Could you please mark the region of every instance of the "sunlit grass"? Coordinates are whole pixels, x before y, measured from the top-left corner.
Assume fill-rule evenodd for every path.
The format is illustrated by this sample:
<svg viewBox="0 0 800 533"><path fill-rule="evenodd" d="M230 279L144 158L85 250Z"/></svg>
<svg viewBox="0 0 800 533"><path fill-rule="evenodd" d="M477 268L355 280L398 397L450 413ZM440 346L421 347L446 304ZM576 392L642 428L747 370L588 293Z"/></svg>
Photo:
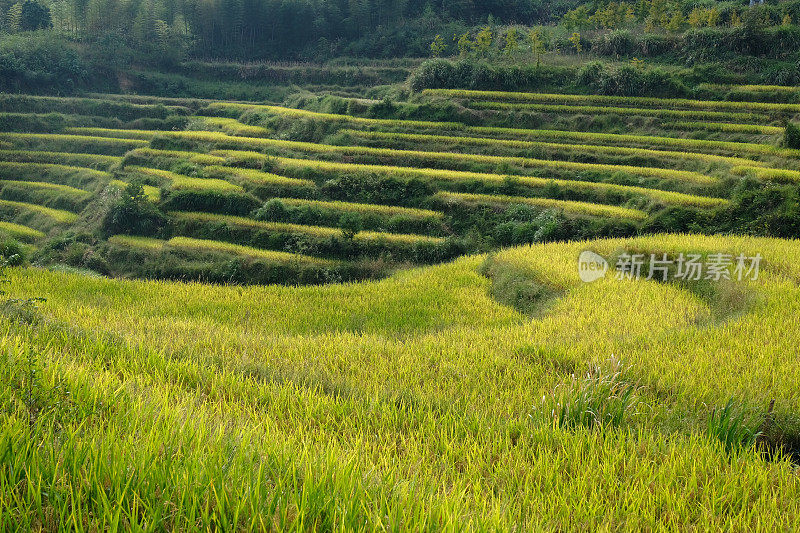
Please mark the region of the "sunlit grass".
<svg viewBox="0 0 800 533"><path fill-rule="evenodd" d="M305 234L323 238L342 237L342 230L338 228L277 222L260 221L244 217L197 212L172 212L171 215L177 219L219 223L277 233L294 233ZM444 241L443 238L421 235L366 231L360 231L352 238L357 241L368 241L383 240L388 242L412 244L418 242L440 243Z"/></svg>
<svg viewBox="0 0 800 533"><path fill-rule="evenodd" d="M623 218L634 220L640 220L646 218L647 214L638 210L594 203L559 200L544 198L539 198L499 195L444 192L439 192L437 197L447 200L480 203L492 205L526 204L540 207L561 209L569 213L602 217Z"/></svg>
<svg viewBox="0 0 800 533"><path fill-rule="evenodd" d="M224 180L212 178L199 178L187 176L168 171L163 170L137 166L127 166L126 171L155 177L171 184L171 188L175 190L183 190L202 191L226 193L235 192L244 192L242 187Z"/></svg>
<svg viewBox="0 0 800 533"><path fill-rule="evenodd" d="M778 412L800 409L795 385L800 375L791 354L798 334L800 248L795 241L679 235L526 246L499 252L496 261L558 291L554 301L540 316L529 318L491 299L491 282L477 272L483 257L467 257L450 264L404 272L379 282L308 287L230 287L188 283L114 280L20 268L10 271L12 296L45 296L37 326L19 326L3 321L0 342L0 454L8 467L0 470L0 509L27 530L59 517L84 527L111 528L116 522L169 529L336 529L516 530L568 529L577 522L591 529L691 529L699 524L712 529L791 529L800 514L800 477L788 460L770 461L746 445L727 448L712 429L737 425L715 422L733 395L758 413L775 397ZM720 323L709 322L709 302L679 285L649 281L602 280L586 285L577 276L577 255L587 247L610 258L615 251L764 254L762 278L735 286L753 300L743 313ZM36 354L41 394L30 403L37 416L32 426L24 392L30 351ZM556 418L541 409L543 396L570 408ZM621 372L594 373L613 353L623 364Z"/></svg>
<svg viewBox="0 0 800 533"><path fill-rule="evenodd" d="M0 199L0 207L4 207L20 211L29 211L43 215L53 220L58 223L68 224L77 220L78 216L74 213L68 211L50 208L35 204L24 202L5 200Z"/></svg>
<svg viewBox="0 0 800 533"><path fill-rule="evenodd" d="M743 165L760 166L764 164L748 159L711 154L614 146L558 143L502 139L479 137L437 135L351 130L350 130L341 131L354 136L368 139L409 141L422 144L435 143L461 144L473 146L502 147L524 149L531 149L538 148L561 151L569 155L577 153L590 153L626 156L651 157L699 161L705 163L719 163L729 165Z"/></svg>
<svg viewBox="0 0 800 533"><path fill-rule="evenodd" d="M544 102L578 104L591 103L634 106L638 107L681 108L715 110L745 111L770 113L779 112L800 112L800 104L767 103L763 102L741 101L701 100L670 98L594 95L558 94L514 92L472 90L452 89L427 89L422 93L426 94L480 100L494 100L518 102Z"/></svg>
<svg viewBox="0 0 800 533"><path fill-rule="evenodd" d="M43 232L37 230L23 225L4 221L0 221L0 233L5 233L15 238L28 242L30 242L45 236Z"/></svg>

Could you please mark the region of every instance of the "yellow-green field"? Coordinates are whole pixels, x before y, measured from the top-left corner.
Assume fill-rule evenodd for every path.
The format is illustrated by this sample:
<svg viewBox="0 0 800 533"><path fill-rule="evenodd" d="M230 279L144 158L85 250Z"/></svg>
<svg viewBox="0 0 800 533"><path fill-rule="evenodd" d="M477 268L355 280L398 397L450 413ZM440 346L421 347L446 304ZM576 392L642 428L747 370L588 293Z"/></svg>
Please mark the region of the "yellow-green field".
<svg viewBox="0 0 800 533"><path fill-rule="evenodd" d="M751 447L725 446L717 430L720 410L731 399L757 428L773 398L776 425L796 416L800 405L795 349L800 308L800 247L796 241L679 235L510 248L491 257L469 256L447 264L406 271L383 281L315 287L227 287L168 282L111 280L25 268L8 271L11 297L45 297L26 324L3 321L0 403L0 513L8 523L35 530L67 522L75 528L164 530L233 529L320 530L643 530L670 529L791 530L800 518L800 471L785 458L768 460ZM643 280L618 280L612 275L590 284L578 280L577 256L585 248L609 257L622 250L640 253L763 254L763 268L757 280L697 287ZM500 302L507 272L521 285L540 287L541 305L528 316Z"/></svg>

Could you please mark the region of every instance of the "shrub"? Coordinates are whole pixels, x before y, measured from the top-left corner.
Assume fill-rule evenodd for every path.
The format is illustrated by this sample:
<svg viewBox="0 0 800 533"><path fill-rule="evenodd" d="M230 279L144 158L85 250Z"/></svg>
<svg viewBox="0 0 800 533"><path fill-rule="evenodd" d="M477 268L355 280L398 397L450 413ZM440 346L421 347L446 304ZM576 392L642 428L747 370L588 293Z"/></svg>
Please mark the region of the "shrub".
<svg viewBox="0 0 800 533"><path fill-rule="evenodd" d="M363 225L361 216L357 213L344 213L339 220L339 226L342 230L343 236L347 239L352 240L358 232L359 233L362 229Z"/></svg>
<svg viewBox="0 0 800 533"><path fill-rule="evenodd" d="M784 140L784 145L789 148L796 149L800 149L800 127L791 122L787 122L785 127Z"/></svg>
<svg viewBox="0 0 800 533"><path fill-rule="evenodd" d="M11 92L30 92L71 93L85 82L88 76L87 68L73 49L67 42L48 33L38 33L11 35L0 38L0 91Z"/></svg>
<svg viewBox="0 0 800 533"><path fill-rule="evenodd" d="M17 266L22 264L25 259L25 253L23 245L13 238L4 237L0 236L0 265Z"/></svg>
<svg viewBox="0 0 800 533"><path fill-rule="evenodd" d="M108 235L118 234L155 235L159 233L165 224L166 220L163 214L148 199L141 183L132 181L121 193L119 197L111 206L105 215L102 224L104 232Z"/></svg>

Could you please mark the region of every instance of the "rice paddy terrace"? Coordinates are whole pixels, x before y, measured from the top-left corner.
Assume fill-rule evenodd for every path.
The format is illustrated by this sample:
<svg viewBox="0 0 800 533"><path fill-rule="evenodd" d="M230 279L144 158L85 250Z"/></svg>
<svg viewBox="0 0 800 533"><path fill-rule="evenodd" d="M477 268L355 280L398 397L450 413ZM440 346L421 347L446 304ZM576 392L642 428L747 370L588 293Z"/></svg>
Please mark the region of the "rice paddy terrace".
<svg viewBox="0 0 800 533"><path fill-rule="evenodd" d="M320 282L381 276L398 267L445 261L466 253L502 246L555 239L632 235L658 227L665 212L691 212L694 220L712 220L731 206L732 194L743 184L800 183L800 151L781 147L782 121L800 112L784 90L779 102L694 100L427 89L416 101L455 104L454 120L391 119L375 117L365 100L354 99L338 113L258 103L107 95L68 98L0 95L0 231L29 244L38 262L60 261L110 274L246 282ZM116 200L136 193L152 205L155 223L146 229L108 214Z"/></svg>
<svg viewBox="0 0 800 533"><path fill-rule="evenodd" d="M800 518L800 441L797 355L800 247L794 240L668 235L513 247L491 257L468 256L446 264L409 269L379 281L304 287L248 287L87 277L79 273L20 268L7 271L13 298L46 297L37 309L22 305L5 307L27 318L0 324L0 525L23 530L80 530L479 531L712 529L790 531ZM670 282L605 278L589 284L578 280L575 258L586 246L605 256L618 252L763 255L759 278L693 287ZM531 317L501 302L504 293L538 294L542 305ZM209 246L177 236L171 247ZM161 248L163 240L117 244Z"/></svg>
<svg viewBox="0 0 800 533"><path fill-rule="evenodd" d="M798 365L800 250L797 240L697 234L651 235L678 219L708 233L741 215L738 192L800 182L800 152L783 146L783 121L800 113L800 90L749 87L759 101L681 100L430 89L387 113L383 102L309 97L305 105L105 95L66 98L0 95L0 229L4 252L18 250L42 268L8 268L0 336L0 530L251 530L476 531L720 529L790 531L800 519L800 406ZM610 259L623 253L761 256L758 278L690 283L608 277L582 284L575 260L587 248ZM173 279L249 283L253 286L177 282Z"/></svg>

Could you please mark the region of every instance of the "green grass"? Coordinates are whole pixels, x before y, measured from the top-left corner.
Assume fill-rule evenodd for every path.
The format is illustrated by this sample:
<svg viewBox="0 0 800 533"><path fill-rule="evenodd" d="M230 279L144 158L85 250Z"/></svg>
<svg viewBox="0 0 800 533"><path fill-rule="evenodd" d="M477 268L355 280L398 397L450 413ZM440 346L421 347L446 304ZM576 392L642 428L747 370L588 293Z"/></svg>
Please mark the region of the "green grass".
<svg viewBox="0 0 800 533"><path fill-rule="evenodd" d="M277 233L292 233L305 234L321 238L342 237L342 230L337 228L286 223L260 221L243 217L196 212L171 212L172 216L178 219L225 224ZM384 240L391 243L398 243L411 244L419 242L438 243L444 242L443 238L420 235L365 231L360 231L353 237L357 241L369 241Z"/></svg>
<svg viewBox="0 0 800 533"><path fill-rule="evenodd" d="M63 152L32 151L12 150L0 150L0 161L7 162L34 163L57 164L76 167L83 167L98 170L107 171L116 166L122 161L122 157L94 154Z"/></svg>
<svg viewBox="0 0 800 533"><path fill-rule="evenodd" d="M552 160L530 158L497 156L478 154L446 152L432 152L420 150L404 150L358 146L340 146L287 140L239 137L228 136L220 133L204 132L171 132L165 135L197 142L212 143L224 146L259 148L271 148L312 153L358 155L399 159L406 158L429 160L446 160L450 161L516 165L524 167L541 168L572 172L586 171L612 173L623 172L635 175L664 179L678 180L698 184L712 184L716 182L715 178L697 172L662 168Z"/></svg>
<svg viewBox="0 0 800 533"><path fill-rule="evenodd" d="M150 201L154 202L158 202L161 196L159 188L148 185L143 185L143 191L145 195ZM129 183L122 180L114 179L109 184L113 186L123 190L127 187Z"/></svg>
<svg viewBox="0 0 800 533"><path fill-rule="evenodd" d="M395 216L400 216L417 219L440 219L443 217L442 213L426 209L411 208L386 205L356 203L340 201L329 201L287 198L278 198L283 204L296 207L303 206L314 207L326 210L353 212L366 215Z"/></svg>
<svg viewBox="0 0 800 533"><path fill-rule="evenodd" d="M524 149L538 148L563 152L569 155L577 153L587 153L604 154L619 156L632 156L690 160L711 164L716 163L728 165L742 165L761 166L761 163L748 159L701 153L599 145L553 143L477 137L436 135L352 130L345 129L340 132L353 136L369 139L412 142L426 145L438 143L457 144L472 146L501 147Z"/></svg>
<svg viewBox="0 0 800 533"><path fill-rule="evenodd" d="M36 240L45 236L43 232L37 230L23 225L10 222L0 221L0 233L5 233L16 239L17 239L27 242L31 242Z"/></svg>
<svg viewBox="0 0 800 533"><path fill-rule="evenodd" d="M800 104L789 104L775 103L685 99L671 98L640 97L593 95L557 94L449 89L425 89L423 94L480 100L493 100L519 102L530 102L561 103L582 105L586 103L620 105L636 107L656 107L665 109L680 108L714 110L743 111L765 113L800 113Z"/></svg>
<svg viewBox="0 0 800 533"><path fill-rule="evenodd" d="M169 182L173 190L187 190L207 192L229 193L234 192L238 193L245 192L243 188L237 185L224 180L212 178L199 178L187 176L168 171L138 166L127 166L126 171L137 173L158 178L166 182Z"/></svg>
<svg viewBox="0 0 800 533"><path fill-rule="evenodd" d="M87 191L64 185L46 182L10 180L2 179L0 182L0 189L8 185L21 188L26 188L51 192L56 194L68 196L74 199L82 200L91 197L91 193Z"/></svg>
<svg viewBox="0 0 800 533"><path fill-rule="evenodd" d="M54 209L31 203L6 200L0 199L0 207L12 209L18 211L27 211L37 213L45 216L51 219L57 223L65 224L69 224L76 221L78 217L76 214L64 210Z"/></svg>
<svg viewBox="0 0 800 533"><path fill-rule="evenodd" d="M183 237L174 237L165 243L171 247L176 248L200 251L220 252L249 257L276 263L301 263L324 266L334 264L331 261L305 255L265 250L218 241Z"/></svg>
<svg viewBox="0 0 800 533"><path fill-rule="evenodd" d="M593 203L559 200L544 198L537 198L501 195L441 192L436 196L445 200L495 205L526 204L539 207L560 209L568 213L601 217L619 218L635 220L640 220L646 218L647 214L639 210Z"/></svg>
<svg viewBox="0 0 800 533"><path fill-rule="evenodd" d="M525 104L502 102L476 101L469 103L469 108L510 111L527 111L558 114L579 114L596 115L617 114L627 116L650 116L674 119L736 121L769 121L769 116L751 113L738 113L732 112L668 109L652 108L579 105L547 104Z"/></svg>
<svg viewBox="0 0 800 533"><path fill-rule="evenodd" d="M383 174L456 182L466 182L472 180L488 183L505 183L510 179L508 175L425 168L359 164L277 157L272 159L277 166L288 169L315 169L327 172L351 172ZM640 187L584 181L549 179L527 176L513 176L522 185L544 188L553 184L569 190L619 194L629 196L644 196L656 201L670 204L703 207L715 207L727 204L727 200ZM236 162L236 151L227 151L225 156ZM245 159L252 161L253 152L245 152ZM265 161L269 156L261 155Z"/></svg>

